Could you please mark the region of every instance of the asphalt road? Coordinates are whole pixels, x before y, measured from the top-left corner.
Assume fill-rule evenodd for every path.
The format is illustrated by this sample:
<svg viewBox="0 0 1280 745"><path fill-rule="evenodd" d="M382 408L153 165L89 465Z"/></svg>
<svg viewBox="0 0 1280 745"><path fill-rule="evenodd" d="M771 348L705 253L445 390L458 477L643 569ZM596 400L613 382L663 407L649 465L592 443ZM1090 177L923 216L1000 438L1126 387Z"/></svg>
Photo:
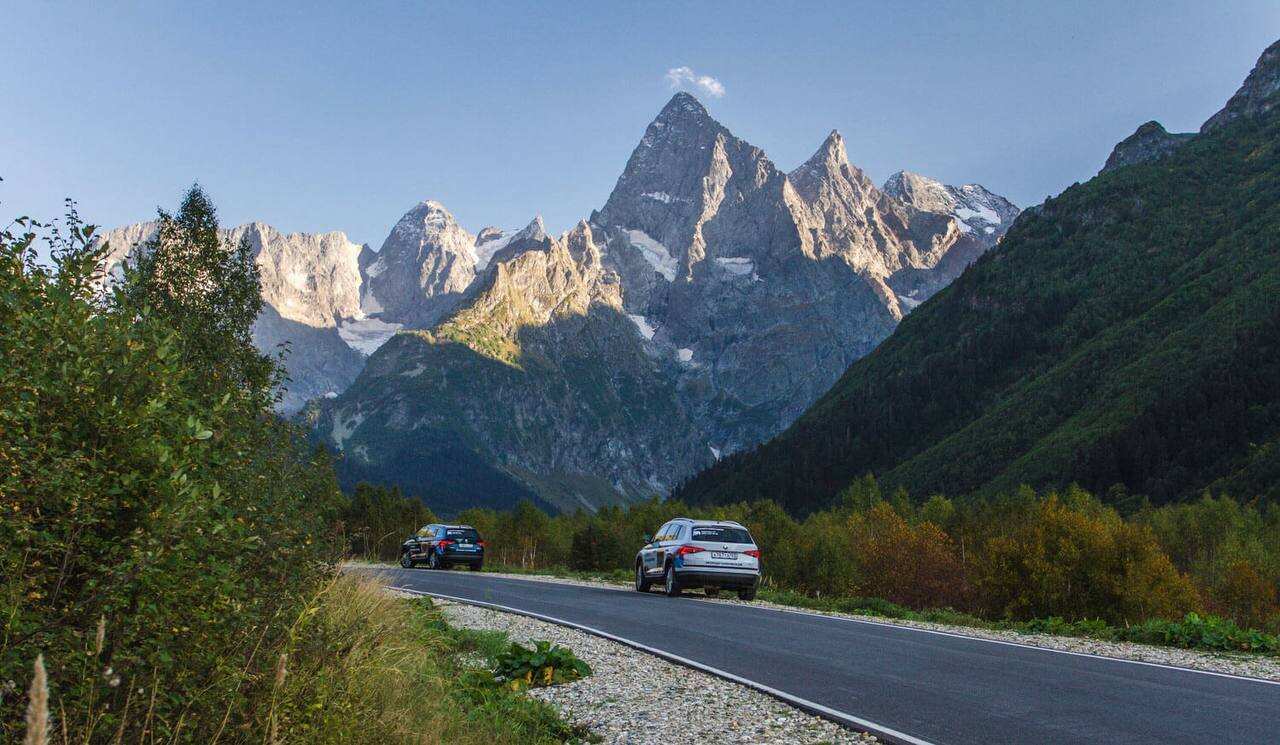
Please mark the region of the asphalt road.
<svg viewBox="0 0 1280 745"><path fill-rule="evenodd" d="M695 596L669 599L659 594L504 578L462 571L375 569L388 586L504 606L577 624L707 666L800 699L835 714L859 720L895 740L948 743L1280 743L1280 685L1256 680L1053 651L901 627L702 600Z"/></svg>

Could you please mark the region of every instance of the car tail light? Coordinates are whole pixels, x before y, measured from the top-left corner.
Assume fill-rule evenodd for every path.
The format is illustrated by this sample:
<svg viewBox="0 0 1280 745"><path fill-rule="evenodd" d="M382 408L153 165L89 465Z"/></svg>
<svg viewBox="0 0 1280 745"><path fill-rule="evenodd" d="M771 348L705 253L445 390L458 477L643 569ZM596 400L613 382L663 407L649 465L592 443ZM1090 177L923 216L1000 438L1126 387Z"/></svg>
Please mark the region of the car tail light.
<svg viewBox="0 0 1280 745"><path fill-rule="evenodd" d="M437 544L439 548L443 550L454 543L452 540L446 539L442 539Z"/></svg>
<svg viewBox="0 0 1280 745"><path fill-rule="evenodd" d="M488 548L486 542L482 540L483 541L478 541L478 546L482 549Z"/></svg>
<svg viewBox="0 0 1280 745"><path fill-rule="evenodd" d="M743 552L745 554L752 557L759 559L761 555L760 549L750 549Z"/></svg>
<svg viewBox="0 0 1280 745"><path fill-rule="evenodd" d="M705 549L700 547L689 545L683 545L676 550L676 555L681 556L705 551Z"/></svg>

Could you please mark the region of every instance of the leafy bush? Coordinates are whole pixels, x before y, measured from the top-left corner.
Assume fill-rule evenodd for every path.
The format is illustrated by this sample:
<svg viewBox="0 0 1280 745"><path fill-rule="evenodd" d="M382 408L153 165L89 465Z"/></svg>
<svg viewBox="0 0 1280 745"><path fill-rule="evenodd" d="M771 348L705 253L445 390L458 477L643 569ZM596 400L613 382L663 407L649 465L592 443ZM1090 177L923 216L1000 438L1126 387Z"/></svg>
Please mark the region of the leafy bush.
<svg viewBox="0 0 1280 745"><path fill-rule="evenodd" d="M233 281L246 286L227 289L226 301L256 293L256 272L246 272L240 254L205 243L201 271L150 285L155 292L101 294L98 267L110 246L92 247L93 231L71 210L65 225L47 228L54 267L37 264L33 247L39 227L20 220L21 234L0 233L0 514L0 679L26 681L38 654L43 653L54 711L69 731L124 739L205 740L222 725L237 733L259 721L253 690L275 667L269 651L280 647L290 622L329 572L336 550L328 529L342 499L324 454L309 451L292 430L271 415L273 363L246 345L253 305L220 305L222 317L207 320L198 333L174 323L158 292L181 294L180 278L211 287ZM207 200L193 191L166 233L171 240L208 241L208 230L186 231L187 221L208 225ZM7 695L0 704L0 740L18 740L23 714L20 700ZM166 265L153 261L148 271L164 274Z"/></svg>
<svg viewBox="0 0 1280 745"><path fill-rule="evenodd" d="M1082 493L1070 494L1067 501L1055 497L1029 503L1013 524L990 526L999 532L986 539L972 566L980 608L990 617L1023 620L1040 617L1103 618L1111 622L1135 622L1154 617L1172 617L1196 608L1198 600L1194 587L1160 549L1149 529L1123 521L1116 513L1102 508Z"/></svg>
<svg viewBox="0 0 1280 745"><path fill-rule="evenodd" d="M546 641L533 641L533 647L525 647L515 642L496 659L494 674L496 680L513 690L519 690L529 687L543 687L578 680L591 674L591 668L569 649Z"/></svg>
<svg viewBox="0 0 1280 745"><path fill-rule="evenodd" d="M1255 630L1240 628L1232 621L1213 616L1201 616L1195 613L1189 613L1180 621L1153 619L1124 630L1122 638L1132 641L1207 650L1254 652L1272 654L1280 654L1280 637Z"/></svg>

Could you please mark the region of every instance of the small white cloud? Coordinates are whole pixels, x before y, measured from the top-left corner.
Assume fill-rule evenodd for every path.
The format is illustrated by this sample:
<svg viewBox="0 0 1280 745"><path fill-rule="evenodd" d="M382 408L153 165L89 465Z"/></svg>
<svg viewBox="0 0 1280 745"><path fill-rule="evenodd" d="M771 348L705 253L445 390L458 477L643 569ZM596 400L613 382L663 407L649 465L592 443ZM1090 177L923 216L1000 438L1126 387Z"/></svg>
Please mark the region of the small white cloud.
<svg viewBox="0 0 1280 745"><path fill-rule="evenodd" d="M725 86L716 78L709 75L699 75L688 65L669 69L665 77L673 90L692 88L702 92L712 97L719 98L725 96Z"/></svg>

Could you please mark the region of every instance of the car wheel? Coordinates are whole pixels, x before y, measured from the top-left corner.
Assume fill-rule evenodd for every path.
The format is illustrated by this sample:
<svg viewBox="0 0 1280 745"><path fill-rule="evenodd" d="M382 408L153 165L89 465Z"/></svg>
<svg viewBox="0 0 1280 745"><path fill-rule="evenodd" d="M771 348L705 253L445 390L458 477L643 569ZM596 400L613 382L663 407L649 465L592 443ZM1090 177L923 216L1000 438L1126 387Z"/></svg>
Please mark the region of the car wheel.
<svg viewBox="0 0 1280 745"><path fill-rule="evenodd" d="M756 597L757 591L755 587L739 589L738 596L740 600L749 602L754 600Z"/></svg>
<svg viewBox="0 0 1280 745"><path fill-rule="evenodd" d="M408 551L404 551L401 555L400 563L403 568L409 569L414 567L414 563Z"/></svg>
<svg viewBox="0 0 1280 745"><path fill-rule="evenodd" d="M664 575L664 592L669 597L678 597L681 593L681 588L672 564L668 563Z"/></svg>
<svg viewBox="0 0 1280 745"><path fill-rule="evenodd" d="M638 562L636 565L635 590L639 592L648 592L650 588L651 582L646 576L644 571L643 564Z"/></svg>
<svg viewBox="0 0 1280 745"><path fill-rule="evenodd" d="M469 565L469 571L481 571L483 566L483 562L476 562L478 563L473 563Z"/></svg>
<svg viewBox="0 0 1280 745"><path fill-rule="evenodd" d="M715 587L705 587L704 592L705 596L709 598L714 598L718 597L719 593L719 588Z"/></svg>
<svg viewBox="0 0 1280 745"><path fill-rule="evenodd" d="M441 568L441 564L438 555L433 551L429 556L427 566L429 569L436 570Z"/></svg>

